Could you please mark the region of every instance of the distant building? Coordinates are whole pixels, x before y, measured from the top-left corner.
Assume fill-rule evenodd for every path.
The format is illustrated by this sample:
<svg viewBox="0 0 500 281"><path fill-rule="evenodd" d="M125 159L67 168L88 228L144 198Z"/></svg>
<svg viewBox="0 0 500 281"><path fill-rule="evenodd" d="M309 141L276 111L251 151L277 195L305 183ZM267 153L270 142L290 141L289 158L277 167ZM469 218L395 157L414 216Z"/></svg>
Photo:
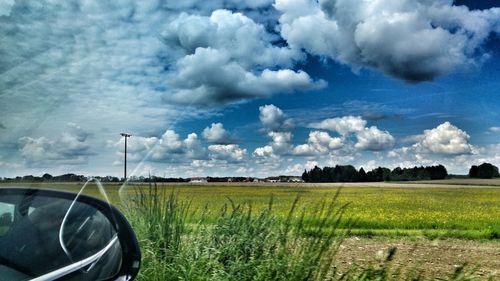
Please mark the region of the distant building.
<svg viewBox="0 0 500 281"><path fill-rule="evenodd" d="M280 182L280 178L278 177L269 177L264 180L267 182L273 183Z"/></svg>
<svg viewBox="0 0 500 281"><path fill-rule="evenodd" d="M285 183L299 183L304 182L301 177L295 176L291 176L281 175L277 177L268 177L264 180L267 182L274 183L280 182Z"/></svg>
<svg viewBox="0 0 500 281"><path fill-rule="evenodd" d="M289 177L288 182L299 183L301 183L305 181L300 177L295 176L293 177Z"/></svg>
<svg viewBox="0 0 500 281"><path fill-rule="evenodd" d="M208 181L206 177L194 177L192 178L191 178L189 182L192 183L207 183Z"/></svg>

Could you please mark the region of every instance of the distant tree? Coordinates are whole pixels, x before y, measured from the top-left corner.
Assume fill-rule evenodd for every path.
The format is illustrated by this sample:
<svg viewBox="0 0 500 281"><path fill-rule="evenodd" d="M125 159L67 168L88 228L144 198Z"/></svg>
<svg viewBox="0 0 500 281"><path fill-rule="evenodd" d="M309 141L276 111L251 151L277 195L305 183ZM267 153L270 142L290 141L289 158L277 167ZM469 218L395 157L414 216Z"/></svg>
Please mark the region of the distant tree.
<svg viewBox="0 0 500 281"><path fill-rule="evenodd" d="M307 171L305 169L302 175L302 180L305 182L309 182L309 175Z"/></svg>
<svg viewBox="0 0 500 281"><path fill-rule="evenodd" d="M34 181L34 178L36 178L32 175L27 175L23 176L22 180L24 181L31 182L29 181Z"/></svg>
<svg viewBox="0 0 500 281"><path fill-rule="evenodd" d="M46 173L42 175L42 179L45 181L51 181L53 178L53 176L47 173Z"/></svg>
<svg viewBox="0 0 500 281"><path fill-rule="evenodd" d="M478 166L474 165L470 168L469 173L469 177L474 178L478 178L479 176L478 170Z"/></svg>
<svg viewBox="0 0 500 281"><path fill-rule="evenodd" d="M431 179L445 179L448 175L447 169L442 165L439 165L435 167L432 174L431 175Z"/></svg>
<svg viewBox="0 0 500 281"><path fill-rule="evenodd" d="M367 173L368 180L371 181L379 182L382 181L390 180L390 173L391 171L387 168L383 167L379 167Z"/></svg>
<svg viewBox="0 0 500 281"><path fill-rule="evenodd" d="M324 182L337 182L338 180L339 170L338 166L337 166L333 168L331 167L324 167L322 170L321 180L319 181Z"/></svg>
<svg viewBox="0 0 500 281"><path fill-rule="evenodd" d="M484 163L478 166L477 177L482 178L490 178L499 177L499 171L497 167L489 163Z"/></svg>
<svg viewBox="0 0 500 281"><path fill-rule="evenodd" d="M391 180L406 180L402 177L403 173L403 169L399 168L401 167L395 167L391 172L390 176Z"/></svg>
<svg viewBox="0 0 500 281"><path fill-rule="evenodd" d="M347 165L345 166L341 166L341 172L340 181L343 182L353 182L357 180L358 176L358 172L355 167L354 167L351 165Z"/></svg>
<svg viewBox="0 0 500 281"><path fill-rule="evenodd" d="M316 166L311 170L309 178L311 182L321 182L322 176L322 169Z"/></svg>
<svg viewBox="0 0 500 281"><path fill-rule="evenodd" d="M364 169L362 168L364 167L361 167L358 173L358 180L356 181L362 182L366 182L367 180L367 175Z"/></svg>

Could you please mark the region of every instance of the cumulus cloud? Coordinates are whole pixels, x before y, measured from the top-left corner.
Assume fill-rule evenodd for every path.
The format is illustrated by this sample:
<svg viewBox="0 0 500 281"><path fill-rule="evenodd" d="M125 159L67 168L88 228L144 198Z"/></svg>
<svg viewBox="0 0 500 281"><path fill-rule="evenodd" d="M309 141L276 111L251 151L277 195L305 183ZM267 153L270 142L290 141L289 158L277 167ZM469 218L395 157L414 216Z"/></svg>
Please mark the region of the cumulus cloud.
<svg viewBox="0 0 500 281"><path fill-rule="evenodd" d="M342 138L332 137L326 132L317 131L309 132L309 136L306 144L302 144L294 147L293 152L296 155L317 155L326 154L333 150L339 149L343 147L344 143Z"/></svg>
<svg viewBox="0 0 500 281"><path fill-rule="evenodd" d="M281 34L292 48L303 48L312 54L327 57L341 63L350 65L355 69L366 67L379 70L388 75L410 82L428 81L451 72L458 67L480 64L488 56L481 51L481 46L492 32L500 32L500 8L493 8L486 10L470 10L464 6L454 6L451 0L434 1L420 0L404 0L400 1L384 0L367 1L357 0L353 1L349 0L336 1L328 0L313 1L307 0L277 0L274 7L282 13L280 20Z"/></svg>
<svg viewBox="0 0 500 281"><path fill-rule="evenodd" d="M253 153L253 156L264 159L272 159L279 162L281 156L284 155L289 154L292 148L291 142L293 135L289 132L278 132L272 131L267 134L271 139L268 145L261 147L256 148Z"/></svg>
<svg viewBox="0 0 500 281"><path fill-rule="evenodd" d="M183 162L190 161L194 159L206 159L206 152L204 147L202 146L197 134L193 133L188 134L186 138L182 139L174 130L166 130L160 138L154 137L133 136L128 139L127 148L127 157L132 161L150 161L173 162ZM117 142L108 142L108 147L114 147L118 149L118 153L121 157L124 152L124 138L122 138Z"/></svg>
<svg viewBox="0 0 500 281"><path fill-rule="evenodd" d="M245 149L240 148L239 145L235 144L227 144L225 145L220 144L216 145L212 145L208 146L208 151L209 149L211 158L219 160L223 160L229 162L239 162L243 161L247 154L247 150Z"/></svg>
<svg viewBox="0 0 500 281"><path fill-rule="evenodd" d="M256 148L253 153L253 156L264 159L271 159L275 161L280 161L281 155L289 154L292 147L290 143L294 135L289 131L293 126L293 121L279 108L272 104L259 107L259 118L264 128L271 140L268 145Z"/></svg>
<svg viewBox="0 0 500 281"><path fill-rule="evenodd" d="M395 140L393 136L388 132L379 130L376 126L372 126L369 128L365 128L361 131L357 132L356 136L357 142L355 145L356 148L364 150L378 151L390 148L395 145Z"/></svg>
<svg viewBox="0 0 500 281"><path fill-rule="evenodd" d="M267 129L273 131L286 131L293 127L293 123L291 119L287 118L286 114L279 108L272 104L259 107L259 118L263 126Z"/></svg>
<svg viewBox="0 0 500 281"><path fill-rule="evenodd" d="M162 35L162 41L179 54L167 79L170 85L174 87L171 93L167 94L166 98L179 103L188 104L215 104L266 96L277 93L318 88L325 85L324 81L314 82L306 72L300 70L296 71L291 69L295 62L302 59L302 52L286 47L279 47L272 44L272 35L268 33L262 25L255 22L241 13L236 13L226 10L216 10L209 16L190 15L183 13L170 23Z"/></svg>
<svg viewBox="0 0 500 281"><path fill-rule="evenodd" d="M28 166L50 165L69 164L83 164L87 162L88 156L93 154L87 141L88 133L80 127L71 123L67 125L67 131L62 134L58 138L52 139L43 136L36 138L26 136L19 139L19 147L22 156Z"/></svg>
<svg viewBox="0 0 500 281"><path fill-rule="evenodd" d="M186 155L188 150L196 147L198 140L198 136L194 133L188 135L186 139L181 140L179 135L175 131L171 130L166 130L162 137L159 141L158 145L154 148L152 156L152 160L159 160L171 157L176 154L181 155Z"/></svg>
<svg viewBox="0 0 500 281"><path fill-rule="evenodd" d="M470 136L464 131L451 124L450 122L446 122L433 129L424 131L422 140L414 145L415 151L422 153L434 153L454 155L463 154L468 154L473 151L473 147L469 142Z"/></svg>
<svg viewBox="0 0 500 281"><path fill-rule="evenodd" d="M357 117L353 116L345 116L343 117L331 118L323 120L323 121L315 123L310 123L309 127L317 129L321 129L333 131L338 133L341 135L345 135L351 133L361 132L365 128L367 121L358 116Z"/></svg>
<svg viewBox="0 0 500 281"><path fill-rule="evenodd" d="M273 132L268 132L269 138L270 136L272 140L271 145L273 148L273 152L280 154L285 154L289 152L291 146L290 143L293 137L292 133L288 132Z"/></svg>
<svg viewBox="0 0 500 281"><path fill-rule="evenodd" d="M343 137L338 139L338 143L345 145L350 144L349 140L353 135L358 141L354 144L354 148L361 150L377 151L386 149L392 147L395 143L395 139L389 132L380 130L376 126L366 127L367 121L359 116L343 116L345 117L330 118L314 123L309 124L310 128L329 130L337 133ZM304 144L295 148L297 149L306 151L310 151L308 145Z"/></svg>
<svg viewBox="0 0 500 281"><path fill-rule="evenodd" d="M455 173L463 173L471 163L479 161L482 159L490 159L495 160L495 153L489 154L488 152L484 153L484 148L474 146L469 143L470 136L464 131L453 125L449 122L444 122L435 128L427 130L424 130L423 134L412 138L417 142L412 145L400 147L392 150L387 153L388 158L396 160L392 166L438 165L436 164L444 164L451 171Z"/></svg>
<svg viewBox="0 0 500 281"><path fill-rule="evenodd" d="M254 1L189 1L162 3L155 1L124 1L92 0L37 1L3 1L0 7L1 18L0 75L0 109L3 113L0 128L7 131L0 135L0 143L17 143L20 137L46 134L59 135L65 123L88 124L91 131L101 139L117 140L116 128L140 135L149 135L184 119L192 119L213 114L214 110L192 106L186 110L185 104L216 104L278 93L315 88L322 85L295 66L305 58L302 52L279 44L281 39L278 35L267 31L259 17L252 18L246 15L264 13L270 4L270 0ZM96 146L98 162L107 163L109 156L102 146ZM224 10L213 13L213 9L226 8L236 11L245 11L245 15ZM197 15L179 14L179 9L187 11ZM147 145L160 139L143 140ZM259 9L258 13L246 12L250 9ZM14 147L7 154L14 154Z"/></svg>
<svg viewBox="0 0 500 281"><path fill-rule="evenodd" d="M222 123L212 123L210 127L206 127L203 131L202 135L208 142L213 143L217 143L222 144L227 143L230 141L230 137L228 133L224 128Z"/></svg>
<svg viewBox="0 0 500 281"><path fill-rule="evenodd" d="M278 157L274 152L274 150L272 146L270 145L264 145L266 146L256 148L253 153L253 156L258 157L264 158L268 158L269 157L274 158Z"/></svg>

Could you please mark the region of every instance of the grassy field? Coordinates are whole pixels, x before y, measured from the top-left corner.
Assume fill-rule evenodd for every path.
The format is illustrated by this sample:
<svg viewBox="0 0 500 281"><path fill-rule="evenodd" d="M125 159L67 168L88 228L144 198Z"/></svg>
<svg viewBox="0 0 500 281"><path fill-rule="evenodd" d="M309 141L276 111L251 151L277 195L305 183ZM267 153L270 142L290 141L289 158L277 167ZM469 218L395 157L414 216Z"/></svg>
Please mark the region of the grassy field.
<svg viewBox="0 0 500 281"><path fill-rule="evenodd" d="M105 185L106 194L110 201L124 211L134 228L140 242L143 259L139 280L428 280L439 276L443 280L473 280L499 277L495 271L500 264L495 261L500 253L500 188L496 182L478 183L451 181L442 181L435 185L428 183L304 184L223 184L125 185ZM62 184L31 184L27 186L58 189L79 192L81 184L66 183ZM87 187L83 193L102 198L96 184ZM467 257L473 258L474 266L471 270L481 275L468 274L470 267L464 271L460 264L469 261Z"/></svg>
<svg viewBox="0 0 500 281"><path fill-rule="evenodd" d="M353 234L363 236L403 236L416 237L423 236L431 238L442 237L476 239L500 239L500 180L485 180L453 179L434 183L440 187L435 187L429 182L404 183L348 184L318 184L314 185L302 184L289 185L279 184L270 185L258 184L209 184L197 185L185 184L165 185L159 184L158 188L177 193L180 199L190 203L191 221L196 222L203 212L206 221L210 223L216 219L220 209L232 201L236 204L250 204L254 209L258 210L266 207L272 197L274 214L282 218L286 217L293 201L299 196L297 207L298 211L315 209L327 199L334 197L340 187L341 191L338 201L339 205L348 204L344 218L351 218L350 227ZM112 203L119 206L137 191L138 185L128 185L121 189L122 199L118 195L119 185L108 185L104 187ZM70 184L32 184L32 186L55 188L77 192L82 184ZM93 183L86 188L85 193L95 196L100 196L96 187ZM312 225L316 222L315 217L307 217L306 221Z"/></svg>

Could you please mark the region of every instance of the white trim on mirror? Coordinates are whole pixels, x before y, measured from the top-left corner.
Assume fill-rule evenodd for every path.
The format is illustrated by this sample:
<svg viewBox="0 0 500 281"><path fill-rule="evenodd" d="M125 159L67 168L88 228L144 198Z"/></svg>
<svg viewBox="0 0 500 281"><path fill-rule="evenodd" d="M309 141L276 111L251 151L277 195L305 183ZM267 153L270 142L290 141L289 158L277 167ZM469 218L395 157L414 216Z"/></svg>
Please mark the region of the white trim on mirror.
<svg viewBox="0 0 500 281"><path fill-rule="evenodd" d="M47 281L57 279L84 267L96 261L102 257L118 240L118 236L115 236L108 245L101 250L95 254L89 257L77 262L71 264L56 270L30 280L31 281Z"/></svg>

